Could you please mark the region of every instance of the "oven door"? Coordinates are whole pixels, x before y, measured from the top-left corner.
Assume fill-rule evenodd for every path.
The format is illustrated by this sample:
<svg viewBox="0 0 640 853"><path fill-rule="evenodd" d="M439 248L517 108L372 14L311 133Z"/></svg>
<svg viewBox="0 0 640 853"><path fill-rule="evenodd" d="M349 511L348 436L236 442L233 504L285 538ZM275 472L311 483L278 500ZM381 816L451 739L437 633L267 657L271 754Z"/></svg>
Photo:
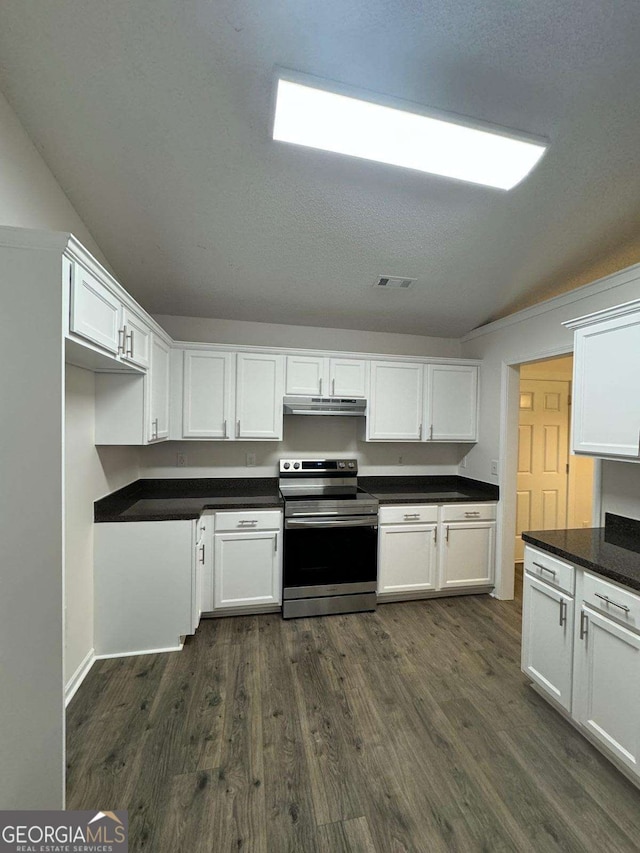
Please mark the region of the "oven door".
<svg viewBox="0 0 640 853"><path fill-rule="evenodd" d="M364 516L348 517L308 517L285 519L284 541L283 595L285 599L365 592L375 592L377 587L377 517Z"/></svg>

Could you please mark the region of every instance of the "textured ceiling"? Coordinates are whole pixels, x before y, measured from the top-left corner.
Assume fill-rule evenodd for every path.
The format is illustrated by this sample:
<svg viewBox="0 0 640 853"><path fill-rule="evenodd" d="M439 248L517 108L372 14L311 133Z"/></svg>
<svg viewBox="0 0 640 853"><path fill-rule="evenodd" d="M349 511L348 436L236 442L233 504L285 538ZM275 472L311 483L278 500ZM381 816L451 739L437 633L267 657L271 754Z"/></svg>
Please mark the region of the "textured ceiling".
<svg viewBox="0 0 640 853"><path fill-rule="evenodd" d="M637 0L535 0L449 0L445 3L413 0L92 0L2 0L0 7L0 87L125 286L152 312L456 337L547 288L553 281L629 240L640 224L640 6ZM531 176L508 193L274 142L269 137L273 71L277 65L549 137L551 148ZM409 291L378 292L370 286L377 273L417 276L419 282Z"/></svg>

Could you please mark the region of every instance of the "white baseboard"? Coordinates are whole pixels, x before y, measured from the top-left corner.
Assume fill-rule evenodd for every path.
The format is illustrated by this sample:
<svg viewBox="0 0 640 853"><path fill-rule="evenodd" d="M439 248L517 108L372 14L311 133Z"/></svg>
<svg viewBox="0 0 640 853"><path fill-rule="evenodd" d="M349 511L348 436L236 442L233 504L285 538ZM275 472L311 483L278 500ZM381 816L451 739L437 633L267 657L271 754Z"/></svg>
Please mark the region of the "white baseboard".
<svg viewBox="0 0 640 853"><path fill-rule="evenodd" d="M66 708L89 672L96 659L96 655L92 647L85 657L67 683L65 689L65 706Z"/></svg>
<svg viewBox="0 0 640 853"><path fill-rule="evenodd" d="M143 655L157 654L170 652L181 651L183 647L182 643L173 647L171 647L131 651L115 653L101 654L96 654L94 659L98 660L111 659L125 657Z"/></svg>

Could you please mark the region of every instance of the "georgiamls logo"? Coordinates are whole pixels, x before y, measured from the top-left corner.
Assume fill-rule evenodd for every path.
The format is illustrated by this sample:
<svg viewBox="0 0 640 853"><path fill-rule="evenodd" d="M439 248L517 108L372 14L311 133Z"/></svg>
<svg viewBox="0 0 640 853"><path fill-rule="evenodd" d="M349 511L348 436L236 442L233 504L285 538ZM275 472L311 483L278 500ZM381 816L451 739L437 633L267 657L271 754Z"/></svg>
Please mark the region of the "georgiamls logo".
<svg viewBox="0 0 640 853"><path fill-rule="evenodd" d="M57 853L75 853L81 849L84 853L128 853L128 811L2 811L0 815L0 853L7 851L26 853L44 853L51 850Z"/></svg>

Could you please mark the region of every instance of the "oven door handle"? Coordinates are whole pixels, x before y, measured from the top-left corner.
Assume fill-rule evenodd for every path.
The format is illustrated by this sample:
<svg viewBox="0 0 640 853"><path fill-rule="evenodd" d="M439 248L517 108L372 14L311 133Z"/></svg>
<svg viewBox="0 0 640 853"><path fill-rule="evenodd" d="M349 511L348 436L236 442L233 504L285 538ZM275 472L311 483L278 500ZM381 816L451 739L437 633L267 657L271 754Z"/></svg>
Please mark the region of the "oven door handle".
<svg viewBox="0 0 640 853"><path fill-rule="evenodd" d="M350 527L377 527L377 517L359 516L361 517L318 519L307 520L301 519L289 519L285 520L285 529L302 529L325 528Z"/></svg>

